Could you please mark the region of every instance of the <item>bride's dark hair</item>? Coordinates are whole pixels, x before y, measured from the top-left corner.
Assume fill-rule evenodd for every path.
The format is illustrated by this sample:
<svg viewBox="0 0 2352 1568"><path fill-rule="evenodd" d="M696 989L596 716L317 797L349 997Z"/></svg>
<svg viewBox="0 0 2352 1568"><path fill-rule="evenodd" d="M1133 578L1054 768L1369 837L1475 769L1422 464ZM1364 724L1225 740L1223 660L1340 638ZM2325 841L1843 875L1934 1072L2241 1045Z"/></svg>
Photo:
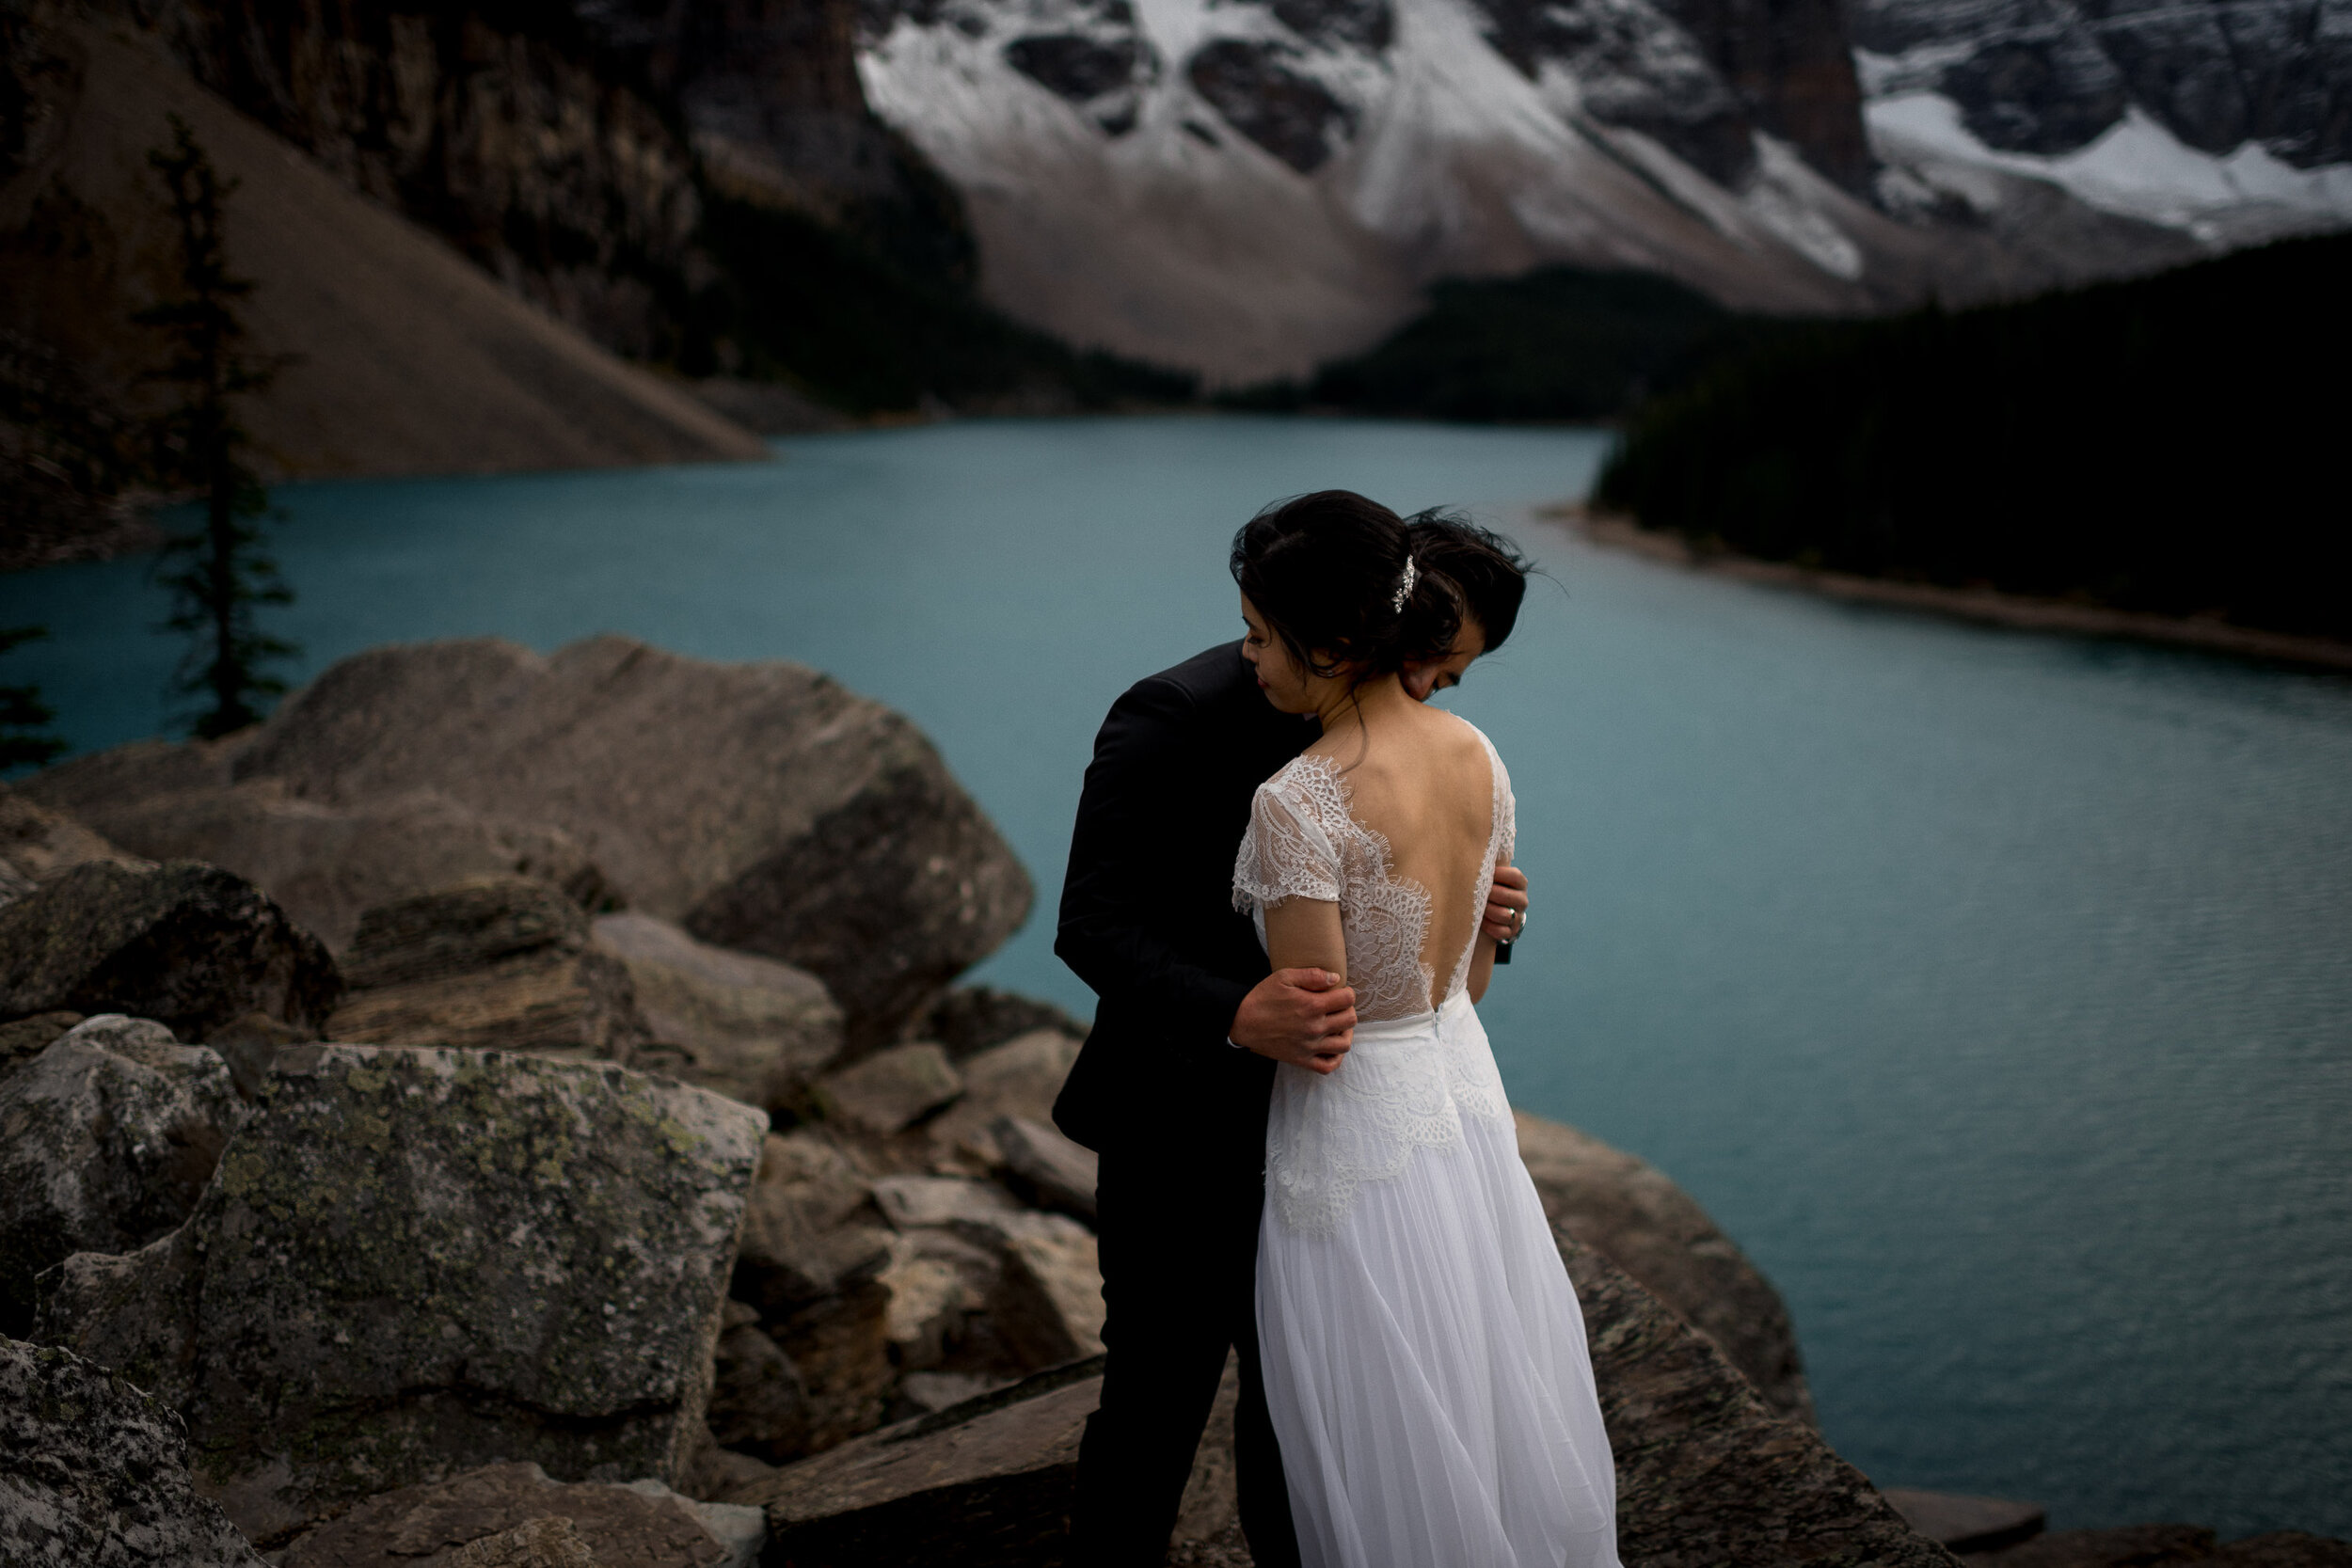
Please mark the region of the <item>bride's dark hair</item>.
<svg viewBox="0 0 2352 1568"><path fill-rule="evenodd" d="M1359 680L1393 673L1408 662L1442 657L1459 631L1464 609L1458 589L1446 575L1417 561L1415 530L1391 510L1352 491L1330 490L1295 497L1265 507L1236 532L1229 563L1239 587L1300 665L1327 678L1348 665L1359 666Z"/></svg>

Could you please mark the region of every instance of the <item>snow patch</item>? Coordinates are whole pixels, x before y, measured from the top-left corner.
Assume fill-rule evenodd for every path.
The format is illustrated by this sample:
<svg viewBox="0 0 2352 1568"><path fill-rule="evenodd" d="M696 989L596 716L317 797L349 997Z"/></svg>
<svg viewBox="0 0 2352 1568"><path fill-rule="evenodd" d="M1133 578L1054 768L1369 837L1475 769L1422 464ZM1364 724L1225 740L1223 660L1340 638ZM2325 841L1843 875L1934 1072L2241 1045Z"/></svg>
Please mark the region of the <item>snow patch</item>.
<svg viewBox="0 0 2352 1568"><path fill-rule="evenodd" d="M1889 163L1903 165L1937 162L1988 167L2053 182L2093 208L2188 232L2208 245L2246 244L2287 234L2352 225L2352 164L2300 170L2278 159L2259 143L2249 142L2222 156L2183 145L2169 130L2136 106L2095 140L2070 153L2047 157L1991 150L1967 130L1957 103L1938 93L1912 90L1868 103L1865 117L1874 148ZM1930 183L1947 187L1949 181L1934 177Z"/></svg>

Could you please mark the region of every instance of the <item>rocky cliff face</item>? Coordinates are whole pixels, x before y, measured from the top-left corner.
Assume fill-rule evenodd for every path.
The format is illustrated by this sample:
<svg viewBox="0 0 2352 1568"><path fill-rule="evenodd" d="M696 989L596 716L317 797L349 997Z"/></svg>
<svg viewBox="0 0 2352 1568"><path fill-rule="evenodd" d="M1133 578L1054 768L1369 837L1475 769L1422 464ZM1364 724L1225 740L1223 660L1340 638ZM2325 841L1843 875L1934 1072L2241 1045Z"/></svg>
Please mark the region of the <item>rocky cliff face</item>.
<svg viewBox="0 0 2352 1568"><path fill-rule="evenodd" d="M693 358L691 303L717 270L696 243L703 209L698 157L731 197L798 211L852 229L922 271L969 273L969 252L952 194L866 108L855 72L848 0L740 0L714 7L661 7L649 0L510 5L423 0L372 7L348 0L134 0L138 21L159 33L193 76L312 155L346 183L437 229L508 286L621 354L655 359Z"/></svg>

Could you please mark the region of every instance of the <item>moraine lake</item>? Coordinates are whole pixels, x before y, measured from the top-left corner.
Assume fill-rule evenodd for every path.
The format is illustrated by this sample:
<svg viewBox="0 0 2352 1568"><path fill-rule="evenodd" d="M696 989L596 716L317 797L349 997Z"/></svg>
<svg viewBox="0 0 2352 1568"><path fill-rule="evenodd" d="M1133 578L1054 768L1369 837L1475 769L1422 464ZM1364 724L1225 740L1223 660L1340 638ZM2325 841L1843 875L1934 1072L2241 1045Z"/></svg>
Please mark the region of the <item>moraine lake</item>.
<svg viewBox="0 0 2352 1568"><path fill-rule="evenodd" d="M1405 508L1457 503L1520 538L1556 580L1535 584L1518 636L1450 701L1491 734L1513 770L1535 916L1484 1009L1515 1101L1649 1158L1696 1196L1788 1295L1830 1441L1880 1482L2037 1498L2061 1528L2164 1520L2352 1535L2352 684L2144 647L1998 633L1692 576L1594 549L1531 517L1531 505L1581 493L1607 446L1594 432L1175 417L972 423L784 440L777 465L287 486L276 550L301 600L267 622L308 646L298 675L377 641L497 633L542 649L610 629L711 659L800 659L913 715L1027 861L1041 899L1026 928L975 976L1089 1010L1091 998L1049 951L1065 839L1096 723L1127 682L1240 631L1223 556L1233 527L1269 498L1343 484ZM47 622L56 637L12 655L5 679L40 681L77 751L158 732L173 657L149 562L122 561L0 577L0 625Z"/></svg>

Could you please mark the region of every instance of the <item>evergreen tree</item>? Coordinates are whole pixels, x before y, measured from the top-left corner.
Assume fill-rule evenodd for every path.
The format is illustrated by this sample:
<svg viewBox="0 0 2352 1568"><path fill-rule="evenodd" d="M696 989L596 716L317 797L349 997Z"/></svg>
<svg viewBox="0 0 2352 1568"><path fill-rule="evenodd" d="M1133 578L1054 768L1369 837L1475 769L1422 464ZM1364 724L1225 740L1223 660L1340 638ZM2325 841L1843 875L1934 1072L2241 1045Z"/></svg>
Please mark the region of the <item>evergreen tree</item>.
<svg viewBox="0 0 2352 1568"><path fill-rule="evenodd" d="M257 606L290 604L293 596L262 546L261 521L269 515L266 493L246 459L249 437L236 420L232 400L268 387L279 364L250 353L236 307L254 285L230 272L223 244L224 207L239 182L221 179L184 120L173 115L174 145L148 154L169 197L178 232L180 296L140 311L135 319L171 336L173 357L155 377L183 388L183 400L160 420L158 467L170 483L199 492L204 509L204 526L169 540L162 579L174 594L174 610L165 626L191 638L174 689L209 702L194 721L194 734L211 739L256 722L285 683L265 673L265 665L298 652L294 645L259 631L253 615Z"/></svg>
<svg viewBox="0 0 2352 1568"><path fill-rule="evenodd" d="M65 751L65 742L48 731L56 712L40 700L39 688L32 685L0 685L0 772L9 772L21 767L41 767ZM46 626L0 628L0 656L24 643L47 637Z"/></svg>

